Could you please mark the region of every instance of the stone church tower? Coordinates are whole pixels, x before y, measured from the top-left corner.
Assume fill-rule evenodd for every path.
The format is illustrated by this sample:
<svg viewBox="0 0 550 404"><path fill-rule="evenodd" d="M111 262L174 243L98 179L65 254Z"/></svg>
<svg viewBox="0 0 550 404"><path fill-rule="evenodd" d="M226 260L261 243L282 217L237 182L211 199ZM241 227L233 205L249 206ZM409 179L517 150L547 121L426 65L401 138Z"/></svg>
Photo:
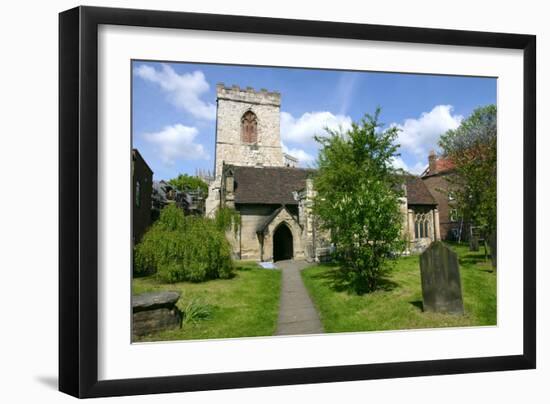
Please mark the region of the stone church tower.
<svg viewBox="0 0 550 404"><path fill-rule="evenodd" d="M223 84L217 84L217 116L215 176L220 177L223 163L244 166L283 166L283 160L280 135L280 109L281 97L278 92L269 92L264 89L257 91L250 87L241 90L237 85L227 89Z"/></svg>
<svg viewBox="0 0 550 404"><path fill-rule="evenodd" d="M221 83L216 86L217 94L217 113L214 180L210 185L209 194L206 204L206 215L212 216L220 202L220 186L223 164L229 164L241 166L264 167L282 167L285 163L281 145L280 132L280 111L281 97L279 92L269 92L264 89L257 91L250 87L242 89L238 86L226 87Z"/></svg>

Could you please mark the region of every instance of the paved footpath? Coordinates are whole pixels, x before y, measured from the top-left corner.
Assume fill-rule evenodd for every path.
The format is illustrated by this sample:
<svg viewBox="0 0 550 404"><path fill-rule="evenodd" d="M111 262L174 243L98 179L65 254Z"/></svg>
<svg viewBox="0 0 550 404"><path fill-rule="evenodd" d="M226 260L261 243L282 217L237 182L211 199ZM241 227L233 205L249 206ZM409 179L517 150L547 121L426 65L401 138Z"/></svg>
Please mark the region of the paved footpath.
<svg viewBox="0 0 550 404"><path fill-rule="evenodd" d="M277 261L276 266L282 270L282 276L281 297L277 329L275 335L285 335L316 334L324 332L318 313L303 283L300 273L301 270L309 265L306 261L298 261L290 260L288 261Z"/></svg>

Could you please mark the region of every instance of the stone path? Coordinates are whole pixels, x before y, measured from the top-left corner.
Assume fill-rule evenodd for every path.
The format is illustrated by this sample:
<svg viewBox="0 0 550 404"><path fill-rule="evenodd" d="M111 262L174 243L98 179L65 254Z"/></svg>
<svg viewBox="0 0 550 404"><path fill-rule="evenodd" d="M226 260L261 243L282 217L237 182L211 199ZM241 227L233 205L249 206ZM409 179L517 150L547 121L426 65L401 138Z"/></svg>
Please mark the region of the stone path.
<svg viewBox="0 0 550 404"><path fill-rule="evenodd" d="M281 297L277 329L275 335L285 335L316 334L324 332L318 313L303 283L300 272L304 268L308 266L308 262L300 261L288 260L290 261L278 261L276 265L282 272Z"/></svg>

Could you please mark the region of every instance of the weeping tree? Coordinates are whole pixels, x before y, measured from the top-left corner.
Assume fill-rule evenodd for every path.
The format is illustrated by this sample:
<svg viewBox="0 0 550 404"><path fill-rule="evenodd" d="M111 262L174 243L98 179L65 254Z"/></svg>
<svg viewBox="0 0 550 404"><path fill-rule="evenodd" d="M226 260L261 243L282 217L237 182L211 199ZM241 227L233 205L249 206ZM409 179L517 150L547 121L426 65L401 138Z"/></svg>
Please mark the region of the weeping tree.
<svg viewBox="0 0 550 404"><path fill-rule="evenodd" d="M490 242L492 256L495 257L497 216L497 111L496 105L489 105L475 109L469 117L462 121L458 128L448 131L441 137L439 144L443 151L443 154L455 163L455 173L448 178L456 201L457 209L464 221L481 229L483 237ZM493 259L493 265L497 264Z"/></svg>
<svg viewBox="0 0 550 404"><path fill-rule="evenodd" d="M318 160L318 172L314 179L316 193L313 209L315 214L320 218L321 226L330 232L331 240L335 247L335 259L339 265L339 273L350 289L359 294L370 292L379 288L384 276L391 267L389 257L403 249L402 230L402 217L400 211L401 188L392 161L398 156L395 142L399 130L394 127L383 131L379 122L380 108L373 116L368 114L358 123L353 123L351 129L347 131L325 129L327 134L315 138L320 145Z"/></svg>
<svg viewBox="0 0 550 404"><path fill-rule="evenodd" d="M179 174L178 176L167 181L173 186L180 191L193 191L199 189L206 196L208 192L208 185L205 181L200 178L196 176L192 176L187 174Z"/></svg>

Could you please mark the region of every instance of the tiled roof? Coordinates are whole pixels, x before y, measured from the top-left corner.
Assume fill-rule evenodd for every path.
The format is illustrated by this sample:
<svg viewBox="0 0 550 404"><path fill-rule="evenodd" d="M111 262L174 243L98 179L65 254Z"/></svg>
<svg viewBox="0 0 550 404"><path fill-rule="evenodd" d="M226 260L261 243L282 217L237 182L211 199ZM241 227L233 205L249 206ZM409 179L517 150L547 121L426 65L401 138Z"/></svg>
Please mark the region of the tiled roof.
<svg viewBox="0 0 550 404"><path fill-rule="evenodd" d="M407 202L410 205L436 205L437 203L421 178L412 176L406 178Z"/></svg>
<svg viewBox="0 0 550 404"><path fill-rule="evenodd" d="M232 169L235 183L235 203L242 204L266 204L297 205L298 203L293 196L293 192L301 190L306 187L306 179L313 171L309 169L282 167L259 167L237 166L226 166L226 169Z"/></svg>
<svg viewBox="0 0 550 404"><path fill-rule="evenodd" d="M306 180L315 170L309 169L281 167L226 166L226 169L232 170L235 184L235 204L266 204L297 205L298 201L294 199L293 192L303 190L306 185ZM407 200L409 205L436 205L437 203L420 177L411 176L406 178Z"/></svg>
<svg viewBox="0 0 550 404"><path fill-rule="evenodd" d="M455 168L455 166L454 162L449 159L445 158L438 158L436 161L436 171L438 172L442 172L450 170Z"/></svg>
<svg viewBox="0 0 550 404"><path fill-rule="evenodd" d="M421 175L423 177L432 175L441 174L453 170L455 166L454 162L448 158L442 157L438 157L435 161L435 169L431 171L429 165Z"/></svg>

